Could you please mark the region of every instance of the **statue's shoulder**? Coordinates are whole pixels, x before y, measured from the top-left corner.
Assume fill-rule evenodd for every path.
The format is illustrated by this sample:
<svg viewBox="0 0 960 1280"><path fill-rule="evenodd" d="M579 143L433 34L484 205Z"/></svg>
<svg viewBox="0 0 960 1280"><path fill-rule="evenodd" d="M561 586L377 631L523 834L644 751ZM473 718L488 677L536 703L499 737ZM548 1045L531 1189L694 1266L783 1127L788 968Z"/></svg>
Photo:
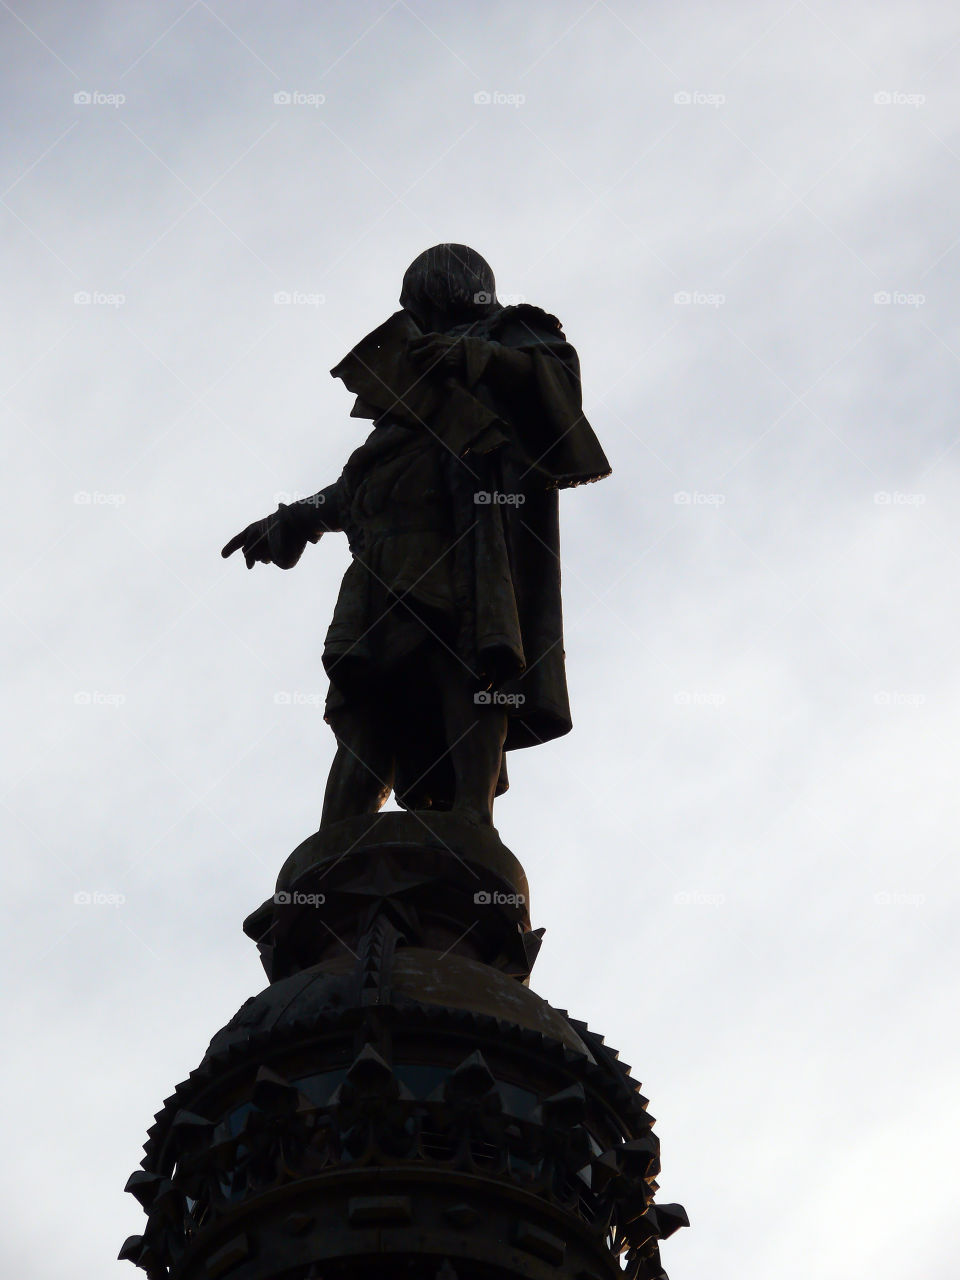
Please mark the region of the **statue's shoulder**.
<svg viewBox="0 0 960 1280"><path fill-rule="evenodd" d="M566 338L559 319L554 315L528 302L504 307L495 315L491 335L507 345L529 345L533 342L565 342Z"/></svg>

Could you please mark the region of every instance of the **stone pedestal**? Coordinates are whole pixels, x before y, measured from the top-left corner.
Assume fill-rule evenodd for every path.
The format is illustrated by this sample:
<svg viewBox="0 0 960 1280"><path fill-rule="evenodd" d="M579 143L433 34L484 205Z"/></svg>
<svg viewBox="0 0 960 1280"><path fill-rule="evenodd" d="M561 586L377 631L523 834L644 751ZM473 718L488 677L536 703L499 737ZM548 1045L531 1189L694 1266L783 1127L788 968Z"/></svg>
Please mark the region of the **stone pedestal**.
<svg viewBox="0 0 960 1280"><path fill-rule="evenodd" d="M257 941L270 983L215 1034L200 1065L165 1103L150 1132L142 1167L127 1183L148 1214L144 1235L128 1239L121 1254L159 1280L337 1280L358 1277L471 1280L517 1277L587 1280L661 1278L658 1243L687 1221L679 1205L653 1206L659 1146L637 1082L599 1035L530 991L529 977L543 931L531 931L526 876L493 828L471 827L451 815L393 813L336 824L303 842L282 868L275 894L247 919L244 930Z"/></svg>

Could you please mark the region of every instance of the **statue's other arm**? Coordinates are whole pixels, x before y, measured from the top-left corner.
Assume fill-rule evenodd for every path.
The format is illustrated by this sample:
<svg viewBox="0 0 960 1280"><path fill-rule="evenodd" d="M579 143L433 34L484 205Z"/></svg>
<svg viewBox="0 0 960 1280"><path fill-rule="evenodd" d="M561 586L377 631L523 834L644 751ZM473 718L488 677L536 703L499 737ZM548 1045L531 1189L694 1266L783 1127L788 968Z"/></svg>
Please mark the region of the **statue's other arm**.
<svg viewBox="0 0 960 1280"><path fill-rule="evenodd" d="M463 342L464 349L463 364L469 386L482 378L497 397L509 399L530 390L534 380L534 363L530 354L493 340L466 337Z"/></svg>
<svg viewBox="0 0 960 1280"><path fill-rule="evenodd" d="M532 384L534 372L533 360L528 353L505 345L495 340L466 336L430 334L410 344L410 351L415 361L426 372L435 371L442 374L460 373L471 388L482 376L484 381L496 395L510 397L526 391Z"/></svg>

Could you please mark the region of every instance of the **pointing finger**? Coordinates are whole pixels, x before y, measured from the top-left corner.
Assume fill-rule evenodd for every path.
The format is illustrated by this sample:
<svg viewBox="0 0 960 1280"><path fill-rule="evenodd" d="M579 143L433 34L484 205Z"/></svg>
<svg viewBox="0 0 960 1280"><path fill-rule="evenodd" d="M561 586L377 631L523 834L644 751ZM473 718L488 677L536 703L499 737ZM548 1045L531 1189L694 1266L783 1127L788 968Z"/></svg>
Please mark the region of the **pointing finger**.
<svg viewBox="0 0 960 1280"><path fill-rule="evenodd" d="M243 546L245 535L245 531L238 534L227 543L222 549L221 554L223 558L227 558Z"/></svg>

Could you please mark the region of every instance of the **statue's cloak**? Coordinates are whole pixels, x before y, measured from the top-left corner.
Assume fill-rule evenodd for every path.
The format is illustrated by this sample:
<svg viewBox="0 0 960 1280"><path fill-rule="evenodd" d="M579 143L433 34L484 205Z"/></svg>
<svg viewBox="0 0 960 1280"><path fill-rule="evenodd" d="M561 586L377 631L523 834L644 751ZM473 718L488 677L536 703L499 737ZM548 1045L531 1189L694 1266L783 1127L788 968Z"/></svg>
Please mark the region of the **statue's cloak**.
<svg viewBox="0 0 960 1280"><path fill-rule="evenodd" d="M570 731L571 721L564 666L557 490L602 478L611 472L605 454L582 412L579 361L555 317L529 305L500 308L481 321L449 331L464 338L464 373L452 378L426 372L408 357L408 343L422 335L411 315L402 310L366 337L332 371L357 397L352 416L373 418L375 429L350 458L339 481L324 492L329 527L345 529L355 558L345 576L322 656L332 683L326 713L335 729L337 708L383 688L384 667L399 662L420 634L446 646L471 671L477 690L498 698L508 715L506 750L538 744ZM533 372L512 383L497 375L498 344L529 356ZM383 610L400 598L408 607L392 610L397 630L383 635Z"/></svg>

